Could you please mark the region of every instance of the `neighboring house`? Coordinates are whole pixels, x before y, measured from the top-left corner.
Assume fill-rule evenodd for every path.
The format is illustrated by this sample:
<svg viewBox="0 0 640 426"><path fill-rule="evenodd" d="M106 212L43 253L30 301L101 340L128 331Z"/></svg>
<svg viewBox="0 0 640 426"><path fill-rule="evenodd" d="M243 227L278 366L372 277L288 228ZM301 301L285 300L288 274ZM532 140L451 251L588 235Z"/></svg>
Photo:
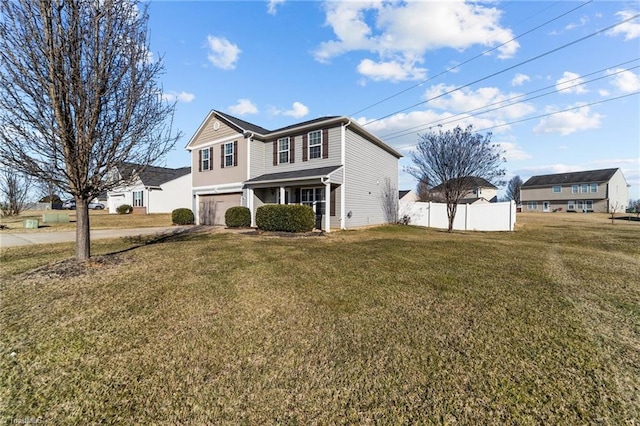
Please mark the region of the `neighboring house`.
<svg viewBox="0 0 640 426"><path fill-rule="evenodd" d="M419 198L417 194L411 190L400 190L399 193L399 201L402 202L415 202L419 200Z"/></svg>
<svg viewBox="0 0 640 426"><path fill-rule="evenodd" d="M137 213L169 213L177 208L191 208L191 167L184 167L175 169L151 166L144 167L129 163L125 163L113 169L110 173L109 179L118 180L123 180L123 185L107 192L107 206L110 213L115 213L118 206L125 204L131 205Z"/></svg>
<svg viewBox="0 0 640 426"><path fill-rule="evenodd" d="M607 169L533 176L524 183L521 188L521 196L522 210L543 212L558 211L583 212L608 212L610 208L614 207L619 211L624 212L628 201L628 186L620 168Z"/></svg>
<svg viewBox="0 0 640 426"><path fill-rule="evenodd" d="M224 213L231 206L247 206L251 211L253 226L257 208L266 204L302 204L311 206L315 210L317 221L316 226L325 230L346 229L385 222L381 196L385 187L397 188L399 153L361 126L346 117L324 117L273 130L269 130L221 112L213 110L209 113L186 146L191 153L193 171L192 175L193 209L199 224L224 224Z"/></svg>
<svg viewBox="0 0 640 426"><path fill-rule="evenodd" d="M459 204L466 204L485 203L489 202L493 203L498 201L497 193L498 188L483 178L477 177L467 177L463 178L465 187L470 188L468 192L464 194L462 199L459 202ZM441 193L443 189L443 183L432 188L429 192L431 197L435 200L440 200L444 199Z"/></svg>

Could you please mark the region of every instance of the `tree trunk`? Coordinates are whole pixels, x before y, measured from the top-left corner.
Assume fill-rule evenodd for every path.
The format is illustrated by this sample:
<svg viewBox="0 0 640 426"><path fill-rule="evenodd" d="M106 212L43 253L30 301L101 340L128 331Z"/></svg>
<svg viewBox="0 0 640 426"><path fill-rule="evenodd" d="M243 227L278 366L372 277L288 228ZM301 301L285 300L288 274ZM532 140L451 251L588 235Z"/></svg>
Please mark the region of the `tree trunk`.
<svg viewBox="0 0 640 426"><path fill-rule="evenodd" d="M457 209L457 204L453 203L449 203L447 204L448 224L448 232L452 232L453 228L453 225Z"/></svg>
<svg viewBox="0 0 640 426"><path fill-rule="evenodd" d="M89 219L88 200L82 199L76 199L76 260L81 261L87 261L90 257L90 228Z"/></svg>

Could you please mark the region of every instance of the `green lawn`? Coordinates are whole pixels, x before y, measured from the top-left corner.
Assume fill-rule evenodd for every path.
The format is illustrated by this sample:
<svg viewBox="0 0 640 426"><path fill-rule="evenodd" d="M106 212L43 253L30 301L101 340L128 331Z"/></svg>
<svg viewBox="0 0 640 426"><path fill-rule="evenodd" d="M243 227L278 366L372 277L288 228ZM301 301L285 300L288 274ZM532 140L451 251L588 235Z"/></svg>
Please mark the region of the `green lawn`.
<svg viewBox="0 0 640 426"><path fill-rule="evenodd" d="M447 232L410 227L392 226L298 238L250 234L192 234L144 246L130 240L95 241L92 250L97 259L81 267L70 261L56 263L73 256L73 244L4 249L1 253L0 419L9 424L16 419L35 418L49 424L523 424L631 424L640 422L640 222L609 222L605 215L519 214L516 233Z"/></svg>

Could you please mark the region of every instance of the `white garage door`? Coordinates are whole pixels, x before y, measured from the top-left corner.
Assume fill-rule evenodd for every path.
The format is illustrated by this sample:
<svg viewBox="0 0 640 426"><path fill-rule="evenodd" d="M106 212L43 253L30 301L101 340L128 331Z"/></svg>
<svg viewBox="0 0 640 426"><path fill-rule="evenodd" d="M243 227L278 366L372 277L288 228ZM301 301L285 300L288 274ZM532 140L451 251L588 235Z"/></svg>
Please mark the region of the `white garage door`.
<svg viewBox="0 0 640 426"><path fill-rule="evenodd" d="M199 222L203 225L225 225L225 214L228 208L241 205L241 201L242 193L233 193L231 194L203 195L199 197Z"/></svg>

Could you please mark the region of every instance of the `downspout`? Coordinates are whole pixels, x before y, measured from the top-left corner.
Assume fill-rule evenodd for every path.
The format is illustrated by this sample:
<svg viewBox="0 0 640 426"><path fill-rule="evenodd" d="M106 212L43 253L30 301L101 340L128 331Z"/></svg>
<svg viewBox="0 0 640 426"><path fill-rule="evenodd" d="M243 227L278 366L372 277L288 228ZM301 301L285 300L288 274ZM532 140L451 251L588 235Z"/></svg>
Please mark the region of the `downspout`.
<svg viewBox="0 0 640 426"><path fill-rule="evenodd" d="M340 195L340 203L341 207L340 216L341 229L347 229L346 222L346 185L346 142L346 128L351 124L351 120L350 120L341 127L341 163L343 168L342 173L342 179Z"/></svg>

